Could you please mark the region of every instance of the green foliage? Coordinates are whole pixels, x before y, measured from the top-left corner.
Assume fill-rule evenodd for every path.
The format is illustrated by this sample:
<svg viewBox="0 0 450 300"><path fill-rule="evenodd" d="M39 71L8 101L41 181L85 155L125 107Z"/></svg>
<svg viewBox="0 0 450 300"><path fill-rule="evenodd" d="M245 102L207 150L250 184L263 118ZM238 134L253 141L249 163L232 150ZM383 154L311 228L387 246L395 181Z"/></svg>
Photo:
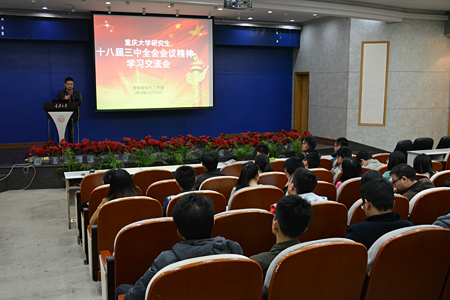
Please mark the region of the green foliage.
<svg viewBox="0 0 450 300"><path fill-rule="evenodd" d="M238 161L242 161L245 160L248 156L252 155L254 151L254 147L248 144L243 145L242 144L240 148L237 143L234 143L234 147L235 147L232 152L233 155L236 156L236 157Z"/></svg>
<svg viewBox="0 0 450 300"><path fill-rule="evenodd" d="M260 144L264 144L268 146L269 150L269 157L277 158L284 157L286 156L281 153L286 149L284 149L284 145L280 143L276 143L270 142L264 140L260 142L262 143Z"/></svg>
<svg viewBox="0 0 450 300"><path fill-rule="evenodd" d="M184 161L186 157L187 153L191 151L191 149L189 146L175 147L171 145L170 144L168 149L167 147L164 152L166 156L169 160L171 160L176 164L180 165L184 164Z"/></svg>
<svg viewBox="0 0 450 300"><path fill-rule="evenodd" d="M76 171L81 171L86 170L86 166L75 160L75 154L71 148L69 146L63 153L64 155L67 159L67 170L64 166L63 169L63 171L69 171L67 172Z"/></svg>
<svg viewBox="0 0 450 300"><path fill-rule="evenodd" d="M303 139L299 138L295 139L292 139L293 149L296 155L300 155L298 154L302 153L302 145Z"/></svg>
<svg viewBox="0 0 450 300"><path fill-rule="evenodd" d="M109 149L109 151L108 156L101 161L97 166L98 166L98 169L111 169L124 168L124 164L122 160L119 159L115 156L113 151Z"/></svg>
<svg viewBox="0 0 450 300"><path fill-rule="evenodd" d="M136 163L138 167L146 167L154 165L156 163L157 159L154 153L154 147L150 147L146 149L142 148L139 149L135 148L133 150L133 155L135 159L135 163Z"/></svg>

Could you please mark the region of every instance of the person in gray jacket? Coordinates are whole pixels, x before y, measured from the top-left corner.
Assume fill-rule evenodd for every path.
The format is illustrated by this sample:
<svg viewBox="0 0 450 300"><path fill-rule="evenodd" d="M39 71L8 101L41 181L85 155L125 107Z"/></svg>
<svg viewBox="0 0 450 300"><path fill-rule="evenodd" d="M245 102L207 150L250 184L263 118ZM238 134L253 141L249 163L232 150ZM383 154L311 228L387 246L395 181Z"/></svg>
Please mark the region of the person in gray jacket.
<svg viewBox="0 0 450 300"><path fill-rule="evenodd" d="M189 193L180 198L173 211L173 219L178 232L183 241L174 245L172 249L161 253L155 260L152 265L140 279L134 285L126 284L119 285L116 291L116 300L120 294L126 294L124 300L144 300L146 292L147 286L153 277L158 271L167 266L176 262L192 258L210 255L221 254L243 254L241 246L237 243L221 237L210 238L214 224L214 213L212 201L196 193Z"/></svg>
<svg viewBox="0 0 450 300"><path fill-rule="evenodd" d="M373 158L371 154L365 150L362 150L358 152L356 156L356 160L361 163L361 166L364 167L369 168L373 170L376 170L381 167L385 166L385 164L380 163L378 160L374 159Z"/></svg>
<svg viewBox="0 0 450 300"><path fill-rule="evenodd" d="M450 229L450 213L446 215L444 215L442 216L437 219L438 220L434 222L433 225L436 225L445 228Z"/></svg>

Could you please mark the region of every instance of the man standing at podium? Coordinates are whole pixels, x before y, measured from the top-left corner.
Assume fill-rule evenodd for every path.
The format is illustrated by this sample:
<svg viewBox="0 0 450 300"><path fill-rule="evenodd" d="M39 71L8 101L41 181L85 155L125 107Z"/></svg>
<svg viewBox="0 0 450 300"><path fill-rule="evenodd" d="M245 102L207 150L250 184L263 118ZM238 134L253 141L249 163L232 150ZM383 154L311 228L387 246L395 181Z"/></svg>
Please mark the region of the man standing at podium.
<svg viewBox="0 0 450 300"><path fill-rule="evenodd" d="M81 94L79 90L74 89L74 79L68 76L65 80L65 89L61 89L58 93L54 101L55 102L62 102L66 101L70 103L78 103L81 107L82 99ZM68 143L74 143L74 123L79 122L80 118L79 110L78 108L78 112L73 114L69 121L67 125L68 129Z"/></svg>

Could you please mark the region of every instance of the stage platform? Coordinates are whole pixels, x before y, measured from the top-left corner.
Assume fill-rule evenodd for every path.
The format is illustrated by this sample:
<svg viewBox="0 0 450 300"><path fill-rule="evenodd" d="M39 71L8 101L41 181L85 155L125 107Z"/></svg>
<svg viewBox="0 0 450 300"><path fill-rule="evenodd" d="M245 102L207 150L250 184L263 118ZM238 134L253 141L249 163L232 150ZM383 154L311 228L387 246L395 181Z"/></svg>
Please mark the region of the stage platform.
<svg viewBox="0 0 450 300"><path fill-rule="evenodd" d="M32 144L14 144L0 145L0 192L9 190L32 189L65 188L65 184L63 170L63 164L53 165L49 163L45 163L39 166L35 166L25 161L29 156L28 149L33 146L43 146L44 142ZM321 155L331 155L334 151L334 140L318 138L318 144L316 148ZM363 149L368 151L373 154L377 153L388 152L383 150L371 147L365 146L361 144L349 141L350 147L354 154Z"/></svg>

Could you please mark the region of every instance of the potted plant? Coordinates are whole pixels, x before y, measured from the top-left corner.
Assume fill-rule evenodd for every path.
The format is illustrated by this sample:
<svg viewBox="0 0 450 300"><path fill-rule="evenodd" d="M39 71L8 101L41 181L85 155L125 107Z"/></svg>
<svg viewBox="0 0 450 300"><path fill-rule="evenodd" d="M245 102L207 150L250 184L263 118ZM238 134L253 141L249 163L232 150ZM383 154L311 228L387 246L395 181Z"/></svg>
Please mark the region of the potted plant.
<svg viewBox="0 0 450 300"><path fill-rule="evenodd" d="M41 165L42 163L42 157L44 156L45 152L44 148L43 147L39 147L33 146L33 147L29 149L29 153L32 155L33 159L33 164L36 165Z"/></svg>

